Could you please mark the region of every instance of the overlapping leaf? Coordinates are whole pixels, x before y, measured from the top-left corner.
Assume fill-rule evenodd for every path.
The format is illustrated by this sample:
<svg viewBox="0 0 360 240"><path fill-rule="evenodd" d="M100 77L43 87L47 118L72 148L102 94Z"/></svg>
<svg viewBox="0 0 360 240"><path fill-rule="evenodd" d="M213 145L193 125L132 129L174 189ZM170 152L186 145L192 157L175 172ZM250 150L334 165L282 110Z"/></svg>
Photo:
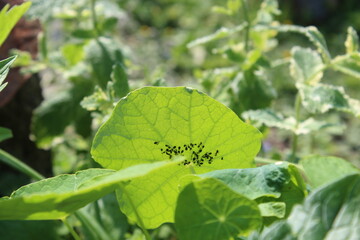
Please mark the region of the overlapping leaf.
<svg viewBox="0 0 360 240"><path fill-rule="evenodd" d="M334 239L341 240L355 240L360 238L360 228L358 223L360 222L360 210L358 206L360 205L360 174L352 174L344 177L320 188L311 193L306 199L304 203L295 207L289 217L286 221L278 222L266 229L260 234L254 233L248 240L276 240L280 239L293 240L319 239L330 240Z"/></svg>
<svg viewBox="0 0 360 240"><path fill-rule="evenodd" d="M139 165L126 169L117 172L113 170L105 169L91 169L80 171L75 174L61 175L24 186L12 193L10 197L5 197L0 199L0 219L5 220L17 219L18 220L33 220L60 219L65 217L80 208L115 190L121 182L125 182L147 174L152 171L163 168L167 165L177 164L177 162L163 162Z"/></svg>
<svg viewBox="0 0 360 240"><path fill-rule="evenodd" d="M4 89L7 84L7 83L2 84L5 79L9 71L11 64L15 61L16 57L17 56L13 56L3 60L0 60L0 92Z"/></svg>
<svg viewBox="0 0 360 240"><path fill-rule="evenodd" d="M226 239L230 239L240 235L245 235L261 226L261 217L260 212L255 201L253 201L233 191L222 183L215 179L209 178L191 183L185 187L179 196L176 209L175 223L180 239L187 240L199 240L206 239L211 240Z"/></svg>

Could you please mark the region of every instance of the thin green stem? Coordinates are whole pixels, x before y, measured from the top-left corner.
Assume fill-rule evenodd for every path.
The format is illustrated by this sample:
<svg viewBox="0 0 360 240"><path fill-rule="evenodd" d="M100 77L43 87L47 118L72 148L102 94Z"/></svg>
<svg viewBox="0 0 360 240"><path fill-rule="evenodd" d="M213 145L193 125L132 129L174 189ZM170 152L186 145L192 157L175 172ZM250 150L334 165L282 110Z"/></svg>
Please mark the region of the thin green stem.
<svg viewBox="0 0 360 240"><path fill-rule="evenodd" d="M9 165L14 168L23 173L36 180L40 180L44 179L44 176L43 176L39 173L21 161L15 157L4 151L0 149L0 161L4 162L5 164Z"/></svg>
<svg viewBox="0 0 360 240"><path fill-rule="evenodd" d="M282 162L281 160L277 160L265 158L259 157L255 157L254 161L256 162L254 163L261 164L271 164L275 163Z"/></svg>
<svg viewBox="0 0 360 240"><path fill-rule="evenodd" d="M74 213L74 215L80 220L84 227L85 227L91 232L95 234L96 235L98 239L107 239L111 240L112 238L97 221L91 216L83 210L79 210Z"/></svg>
<svg viewBox="0 0 360 240"><path fill-rule="evenodd" d="M250 33L251 25L250 19L248 13L248 9L247 0L241 0L242 4L243 13L245 21L247 24L245 28L245 51L248 52L249 50L249 37Z"/></svg>
<svg viewBox="0 0 360 240"><path fill-rule="evenodd" d="M137 223L139 227L140 227L144 234L146 240L152 240L152 239L143 222L130 196L127 191L126 191L124 187L122 187L121 190L123 194L127 195L128 200L135 214L137 219Z"/></svg>
<svg viewBox="0 0 360 240"><path fill-rule="evenodd" d="M97 18L96 11L95 6L96 8L96 0L90 0L91 6L91 17L93 25L94 30L95 30L97 38L99 35L100 37L100 31L99 31Z"/></svg>
<svg viewBox="0 0 360 240"><path fill-rule="evenodd" d="M294 131L292 138L291 153L290 162L296 163L297 162L296 158L298 145L298 136ZM296 97L295 104L295 118L296 122L295 125L295 129L297 129L300 122L300 117L301 101L301 97L299 93L298 92Z"/></svg>
<svg viewBox="0 0 360 240"><path fill-rule="evenodd" d="M67 228L75 240L81 240L80 236L77 233L69 223L67 220L67 218L66 220L65 218L61 220Z"/></svg>

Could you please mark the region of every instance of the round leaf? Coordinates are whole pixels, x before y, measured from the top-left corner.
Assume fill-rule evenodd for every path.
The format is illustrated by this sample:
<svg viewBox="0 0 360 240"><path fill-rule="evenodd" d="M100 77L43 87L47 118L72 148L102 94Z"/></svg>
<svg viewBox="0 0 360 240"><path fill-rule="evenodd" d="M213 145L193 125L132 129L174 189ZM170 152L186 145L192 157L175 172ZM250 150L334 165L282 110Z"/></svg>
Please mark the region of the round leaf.
<svg viewBox="0 0 360 240"><path fill-rule="evenodd" d="M252 231L260 227L262 222L260 212L258 208L257 203L241 195L236 193L222 183L215 179L210 178L188 184L179 195L175 216L175 223L180 239L185 240L201 240L205 239L209 240L228 239L234 238L238 235L246 235Z"/></svg>

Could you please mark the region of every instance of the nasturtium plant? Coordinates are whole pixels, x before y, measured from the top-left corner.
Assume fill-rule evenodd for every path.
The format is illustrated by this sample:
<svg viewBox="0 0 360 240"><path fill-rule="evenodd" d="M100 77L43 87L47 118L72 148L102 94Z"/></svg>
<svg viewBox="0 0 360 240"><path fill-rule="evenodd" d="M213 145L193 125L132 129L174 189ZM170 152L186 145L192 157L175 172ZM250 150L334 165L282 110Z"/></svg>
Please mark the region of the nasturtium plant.
<svg viewBox="0 0 360 240"><path fill-rule="evenodd" d="M307 239L322 239L329 240L333 239L346 240L350 239L352 240L359 239L360 235L359 229L360 211L358 207L360 203L360 174L358 173L343 177L319 188L312 192L302 205L295 206L288 220L276 223L265 230L261 234L255 233L249 238L250 240L257 239L261 240L294 239L304 240Z"/></svg>
<svg viewBox="0 0 360 240"><path fill-rule="evenodd" d="M205 178L187 185L181 192L178 199L175 216L175 224L180 239L187 240L196 240L207 239L211 240L224 239L229 239L234 238L239 235L243 236L248 234L252 231L258 229L262 224L260 212L256 202L242 195L235 192L224 184L217 180L212 178Z"/></svg>
<svg viewBox="0 0 360 240"><path fill-rule="evenodd" d="M163 172L142 177L127 184L117 192L121 210L133 221L137 221L137 214L141 214L143 223L146 228L154 228L165 222L173 222L175 205L178 194L178 181L182 176L192 173L203 173L218 169L253 167L253 159L258 151L260 146L261 135L257 129L241 121L234 112L225 106L197 90L183 87L168 88L160 87L146 87L132 92L120 101L115 108L111 117L99 130L94 140L91 153L94 159L106 168L121 169L136 164L162 161L183 155L184 159L179 166L173 165ZM133 210L132 204L136 207L137 213Z"/></svg>
<svg viewBox="0 0 360 240"><path fill-rule="evenodd" d="M170 162L168 161L139 165L118 171L107 169L89 169L78 172L74 174L69 174L61 175L51 178L42 180L22 187L12 193L10 197L0 198L0 219L9 220L35 220L62 219L75 211L111 192L115 191L121 182L125 182L147 174L152 171L158 168L164 168L165 165L170 165L177 164L177 161Z"/></svg>

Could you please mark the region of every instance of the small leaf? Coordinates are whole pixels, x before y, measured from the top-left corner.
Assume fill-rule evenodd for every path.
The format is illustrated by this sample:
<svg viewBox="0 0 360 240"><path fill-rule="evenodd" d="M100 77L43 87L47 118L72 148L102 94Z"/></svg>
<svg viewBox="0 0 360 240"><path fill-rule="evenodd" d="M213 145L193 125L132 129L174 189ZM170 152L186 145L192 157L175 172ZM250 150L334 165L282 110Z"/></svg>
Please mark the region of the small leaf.
<svg viewBox="0 0 360 240"><path fill-rule="evenodd" d="M0 127L0 142L1 142L12 137L12 132L11 130L6 128Z"/></svg>
<svg viewBox="0 0 360 240"><path fill-rule="evenodd" d="M119 63L116 63L113 67L112 73L111 74L111 78L114 83L113 88L114 86L115 95L116 97L121 98L128 94L130 90L127 76L125 69L123 65Z"/></svg>
<svg viewBox="0 0 360 240"><path fill-rule="evenodd" d="M31 2L25 2L20 5L19 5L12 7L9 11L9 6L8 4L3 7L0 11L0 21L1 25L0 32L0 47L5 40L12 29L25 12L28 10L31 5Z"/></svg>
<svg viewBox="0 0 360 240"><path fill-rule="evenodd" d="M347 54L347 55L338 56L333 59L331 67L336 70L349 75L358 79L360 79L360 62L359 64L360 58L360 53L356 51L356 53Z"/></svg>
<svg viewBox="0 0 360 240"><path fill-rule="evenodd" d="M6 77L9 71L11 65L12 65L16 58L16 56L12 56L8 58L3 60L0 60L0 92L2 91L7 84L7 83L2 84Z"/></svg>
<svg viewBox="0 0 360 240"><path fill-rule="evenodd" d="M293 131L295 126L295 121L294 117L286 118L281 114L275 112L270 109L259 109L257 110L250 110L243 113L242 116L244 119L256 121L269 127L276 127L282 129L289 130Z"/></svg>
<svg viewBox="0 0 360 240"><path fill-rule="evenodd" d="M0 220L35 220L60 219L65 217L80 208L90 203L115 190L121 182L126 182L135 178L145 175L158 168L162 168L167 165L178 164L175 160L174 162L162 162L151 164L146 164L134 166L117 172L107 169L89 169L78 172L74 174L62 175L47 179L24 186L12 193L10 197L0 198Z"/></svg>
<svg viewBox="0 0 360 240"><path fill-rule="evenodd" d="M286 204L283 202L268 202L264 203L260 203L258 206L263 217L273 217L282 218L285 216L286 208Z"/></svg>
<svg viewBox="0 0 360 240"><path fill-rule="evenodd" d="M118 63L122 64L123 58L122 53L119 47L119 43L112 39L102 37L89 43L86 47L86 58L90 63L92 67L93 71L93 75L94 75L100 87L104 90L106 90L107 82L111 81L111 76L113 65Z"/></svg>
<svg viewBox="0 0 360 240"><path fill-rule="evenodd" d="M230 106L238 115L247 110L254 109L265 108L270 106L271 102L276 96L276 90L272 86L266 77L265 72L258 70L255 71L255 66L247 71L241 72L237 75L233 81L232 86L232 93L233 97Z"/></svg>
<svg viewBox="0 0 360 240"><path fill-rule="evenodd" d="M218 30L214 33L210 35L203 37L197 39L187 44L187 47L190 48L200 45L216 40L224 38L231 36L231 35L241 31L245 28L247 24L244 23L233 28L229 28L223 27Z"/></svg>
<svg viewBox="0 0 360 240"><path fill-rule="evenodd" d="M301 160L300 163L303 167L306 175L309 181L314 188L316 188L322 185L330 182L346 175L356 173L360 173L360 170L358 169L350 163L343 159L335 157L312 156Z"/></svg>
<svg viewBox="0 0 360 240"><path fill-rule="evenodd" d="M360 103L358 100L352 99L347 95L345 93L343 87L338 87L330 85L323 84L319 84L315 86L308 86L301 84L297 84L297 88L298 88L302 98L302 104L309 112L314 113L324 113L332 109L351 113L358 117L360 116Z"/></svg>
<svg viewBox="0 0 360 240"><path fill-rule="evenodd" d="M83 59L85 55L84 50L83 51L84 45L82 44L65 44L67 45L63 45L61 49L62 54L70 66L74 66L75 65Z"/></svg>
<svg viewBox="0 0 360 240"><path fill-rule="evenodd" d="M346 52L346 53L350 54L351 53L357 52L359 47L359 38L357 34L357 33L353 27L348 27L347 32L347 37L345 42Z"/></svg>
<svg viewBox="0 0 360 240"><path fill-rule="evenodd" d="M244 236L261 226L261 219L260 212L255 202L241 195L234 192L222 183L214 179L208 178L188 184L180 194L178 200L175 215L175 225L178 231L179 238L185 240L201 240L206 239L211 240L226 239L230 239L240 235Z"/></svg>
<svg viewBox="0 0 360 240"><path fill-rule="evenodd" d="M331 60L331 56L327 47L327 45L325 39L321 33L317 28L313 26L308 26L310 27L306 27L306 31L305 34L309 39L317 48L318 50L321 54L325 63L327 63Z"/></svg>
<svg viewBox="0 0 360 240"><path fill-rule="evenodd" d="M317 52L307 48L293 47L291 53L292 53L292 57L290 66L290 70L291 74L295 80L295 81L304 83L312 85L317 83L321 80L323 73L324 66L322 60L320 56Z"/></svg>

